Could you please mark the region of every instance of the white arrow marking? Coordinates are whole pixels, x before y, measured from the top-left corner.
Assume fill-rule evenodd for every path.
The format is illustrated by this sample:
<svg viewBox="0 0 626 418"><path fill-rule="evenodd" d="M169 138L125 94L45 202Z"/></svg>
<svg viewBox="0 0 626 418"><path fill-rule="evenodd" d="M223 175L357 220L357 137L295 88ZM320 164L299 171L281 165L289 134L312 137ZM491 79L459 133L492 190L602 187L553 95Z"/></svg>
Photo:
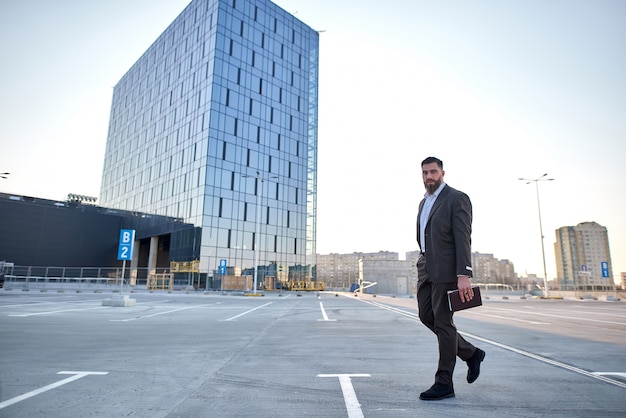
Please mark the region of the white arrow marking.
<svg viewBox="0 0 626 418"><path fill-rule="evenodd" d="M100 372L78 371L61 371L56 374L72 374L73 376L67 378L52 384L48 385L36 390L27 393L2 402L0 404L0 409L4 408L11 405L37 395L56 388L79 379L84 377L88 375L105 375L109 372Z"/></svg>

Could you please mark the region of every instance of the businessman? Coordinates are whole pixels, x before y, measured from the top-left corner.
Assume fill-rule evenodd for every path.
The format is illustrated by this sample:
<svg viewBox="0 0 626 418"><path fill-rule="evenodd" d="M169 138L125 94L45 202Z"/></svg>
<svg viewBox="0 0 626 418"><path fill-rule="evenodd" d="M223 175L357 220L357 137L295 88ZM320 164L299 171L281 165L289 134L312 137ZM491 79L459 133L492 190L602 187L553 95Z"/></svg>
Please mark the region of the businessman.
<svg viewBox="0 0 626 418"><path fill-rule="evenodd" d="M420 249L420 255L417 262L418 274L418 282L417 297L420 321L437 336L439 352L439 360L434 385L419 395L421 400L437 400L454 397L453 374L457 356L468 364L467 382L472 384L479 376L481 363L485 356L485 351L475 347L458 334L453 321L453 315L448 306L447 291L459 288L461 301L471 300L474 296L471 286L472 269L471 264L471 234L472 208L470 200L466 194L447 185L444 181L443 161L434 157L428 157L422 163L422 177L426 192L419 206L417 222L417 238Z"/></svg>

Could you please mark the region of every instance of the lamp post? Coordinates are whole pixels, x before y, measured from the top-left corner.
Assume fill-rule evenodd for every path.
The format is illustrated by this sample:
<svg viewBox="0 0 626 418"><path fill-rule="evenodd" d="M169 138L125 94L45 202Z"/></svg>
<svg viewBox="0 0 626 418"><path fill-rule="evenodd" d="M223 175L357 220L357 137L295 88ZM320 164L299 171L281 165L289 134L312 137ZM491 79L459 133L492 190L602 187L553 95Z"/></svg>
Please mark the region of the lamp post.
<svg viewBox="0 0 626 418"><path fill-rule="evenodd" d="M535 179L519 178L517 179L522 181L526 181L526 184L535 183L536 189L538 211L539 223L541 242L542 255L543 259L544 281L544 296L547 298L549 295L547 279L546 263L545 254L544 243L544 239L542 227L542 220L541 215L539 194L538 183L541 181L553 181L553 178L544 178L547 176L547 172L541 176Z"/></svg>
<svg viewBox="0 0 626 418"><path fill-rule="evenodd" d="M8 178L7 176L11 174L7 172L3 172L5 173L0 173L0 178L6 179Z"/></svg>
<svg viewBox="0 0 626 418"><path fill-rule="evenodd" d="M265 179L259 171L257 171L255 176L251 176L245 175L242 177L255 177L258 183L258 188L256 191L256 218L254 250L254 266L253 289L253 294L256 294L257 290L257 280L259 257L259 242L260 228L261 206L261 197L263 189L263 183ZM271 176L271 178L277 178L277 176Z"/></svg>

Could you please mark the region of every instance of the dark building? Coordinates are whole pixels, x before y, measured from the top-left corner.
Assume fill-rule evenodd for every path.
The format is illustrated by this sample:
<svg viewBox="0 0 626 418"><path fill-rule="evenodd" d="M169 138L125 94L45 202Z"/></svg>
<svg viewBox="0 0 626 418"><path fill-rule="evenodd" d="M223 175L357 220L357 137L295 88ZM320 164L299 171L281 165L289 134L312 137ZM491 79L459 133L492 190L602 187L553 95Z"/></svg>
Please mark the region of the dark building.
<svg viewBox="0 0 626 418"><path fill-rule="evenodd" d="M148 266L150 242L154 237L159 237L159 244L153 266L158 267L169 268L171 260L192 260L198 257L197 251L194 247L195 228L179 219L101 207L83 203L79 200L66 201L62 202L31 197L11 195L0 193L0 259L21 266L103 267L112 267L121 266L121 261L117 260L120 229L136 229L135 241L138 266Z"/></svg>

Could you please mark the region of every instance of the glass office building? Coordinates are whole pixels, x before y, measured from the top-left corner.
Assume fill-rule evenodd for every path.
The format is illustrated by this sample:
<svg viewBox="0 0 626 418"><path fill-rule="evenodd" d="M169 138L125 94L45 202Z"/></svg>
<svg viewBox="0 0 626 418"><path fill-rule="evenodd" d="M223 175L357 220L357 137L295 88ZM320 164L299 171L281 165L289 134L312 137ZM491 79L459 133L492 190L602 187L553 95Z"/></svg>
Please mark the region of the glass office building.
<svg viewBox="0 0 626 418"><path fill-rule="evenodd" d="M196 227L179 247L192 249L169 254L170 261L199 260L200 272L211 278L217 274L251 275L257 265L259 282L270 276L302 280L314 279L316 243L318 68L319 33L268 0L193 0L120 80L114 89L99 203L103 206L180 218Z"/></svg>

